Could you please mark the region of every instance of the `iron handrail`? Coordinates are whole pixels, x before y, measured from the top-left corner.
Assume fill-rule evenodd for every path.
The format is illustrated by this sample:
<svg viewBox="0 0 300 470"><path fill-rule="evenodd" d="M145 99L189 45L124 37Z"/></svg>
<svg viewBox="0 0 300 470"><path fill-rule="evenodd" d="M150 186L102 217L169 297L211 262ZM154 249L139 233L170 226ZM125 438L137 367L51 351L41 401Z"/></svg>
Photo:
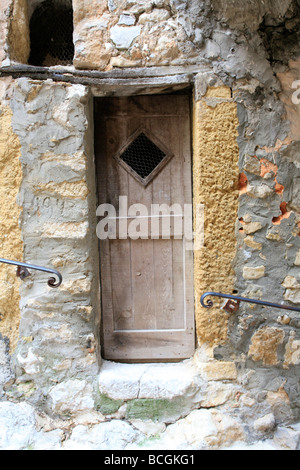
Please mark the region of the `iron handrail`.
<svg viewBox="0 0 300 470"><path fill-rule="evenodd" d="M30 275L30 273L27 269L31 269L40 271L54 274L58 279L58 280L54 277L50 277L48 280L48 286L54 288L56 288L60 286L62 282L62 276L60 272L56 270L46 267L39 266L11 260L0 258L0 262L5 264L14 265L18 267L17 272L17 276L21 278L23 280Z"/></svg>
<svg viewBox="0 0 300 470"><path fill-rule="evenodd" d="M206 297L218 297L233 300L237 302L244 302L256 304L269 307L300 312L300 307L294 307L283 304L279 304L253 299L238 296L234 295L225 294L214 292L206 292L201 296L200 301L201 305L206 308L211 308L214 304L211 299L206 300L206 304L205 301Z"/></svg>

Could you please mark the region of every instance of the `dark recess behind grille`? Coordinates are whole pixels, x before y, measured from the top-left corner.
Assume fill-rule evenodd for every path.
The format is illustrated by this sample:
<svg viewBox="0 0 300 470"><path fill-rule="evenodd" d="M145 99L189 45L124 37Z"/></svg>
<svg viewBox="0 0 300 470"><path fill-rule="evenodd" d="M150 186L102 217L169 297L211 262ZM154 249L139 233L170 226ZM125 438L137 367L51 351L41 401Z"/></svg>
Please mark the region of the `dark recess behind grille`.
<svg viewBox="0 0 300 470"><path fill-rule="evenodd" d="M30 40L31 50L29 60L30 65L42 66L65 65L72 65L74 53L73 34L73 12L71 0L46 0L35 9L30 21Z"/></svg>
<svg viewBox="0 0 300 470"><path fill-rule="evenodd" d="M157 166L166 156L163 151L158 148L144 133L141 133L127 148L121 155L120 158L125 162L143 179L147 177Z"/></svg>

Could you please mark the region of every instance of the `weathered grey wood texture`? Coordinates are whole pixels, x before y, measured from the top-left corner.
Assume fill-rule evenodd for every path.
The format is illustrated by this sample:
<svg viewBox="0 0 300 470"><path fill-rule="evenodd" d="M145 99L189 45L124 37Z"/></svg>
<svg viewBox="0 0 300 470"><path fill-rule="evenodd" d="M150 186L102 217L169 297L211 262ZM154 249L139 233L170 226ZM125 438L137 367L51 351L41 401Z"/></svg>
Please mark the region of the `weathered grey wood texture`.
<svg viewBox="0 0 300 470"><path fill-rule="evenodd" d="M199 65L162 67L155 67L128 69L114 69L106 72L94 70L79 70L72 67L65 67L61 66L47 67L34 66L21 64L15 64L10 66L0 67L0 77L11 76L15 78L22 77L27 77L38 80L43 80L50 79L54 81L85 85L89 86L94 96L127 96L141 94L148 94L161 93L180 90L188 87L193 84L195 76L199 70ZM205 71L206 67L202 64L200 70Z"/></svg>
<svg viewBox="0 0 300 470"><path fill-rule="evenodd" d="M102 338L103 354L106 359L122 361L155 361L178 360L189 357L194 353L193 261L192 251L186 251L182 238L159 239L128 239L104 240L100 241L101 267L102 321ZM191 162L189 97L185 95L154 96L101 99L95 99L95 128L98 177L99 203L111 203L118 210L119 196L128 196L128 207L136 203L144 204L151 215L151 204L179 204L183 207L192 202L191 187ZM168 148L173 156L161 170L145 187L122 166L115 157L128 140L141 126L145 128Z"/></svg>

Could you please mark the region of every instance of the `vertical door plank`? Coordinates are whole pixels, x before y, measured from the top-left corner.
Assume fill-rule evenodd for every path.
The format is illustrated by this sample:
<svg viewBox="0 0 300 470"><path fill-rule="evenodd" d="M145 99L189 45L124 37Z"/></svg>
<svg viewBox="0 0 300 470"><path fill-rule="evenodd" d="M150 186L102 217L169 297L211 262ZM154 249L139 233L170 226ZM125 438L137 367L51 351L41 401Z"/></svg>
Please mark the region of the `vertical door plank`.
<svg viewBox="0 0 300 470"><path fill-rule="evenodd" d="M155 269L155 288L158 300L156 311L156 323L158 329L168 329L177 328L173 321L174 317L174 313L177 307L174 301L174 289L180 286L174 286L173 277L173 244L172 239L168 240L158 239L153 242L154 246L153 260ZM171 170L173 163L172 159L162 170L153 181L153 198L152 200L153 204L165 205L168 207L172 204L171 197ZM160 116L151 120L151 130L154 135L157 135L167 148L171 148L170 119ZM160 223L163 228L166 218L161 217Z"/></svg>
<svg viewBox="0 0 300 470"><path fill-rule="evenodd" d="M156 299L154 281L153 250L153 244L152 240L143 240L140 239L131 241L132 251L131 249L132 283L132 298L135 321L135 330L156 329L155 310ZM152 186L149 185L145 188L134 178L129 175L128 198L128 208L134 204L143 204L148 210L148 214L151 206L152 198ZM140 117L133 116L127 120L127 139L141 126ZM131 220L128 225L135 226L135 221ZM140 109L144 109L143 99ZM147 117L142 124L147 125Z"/></svg>

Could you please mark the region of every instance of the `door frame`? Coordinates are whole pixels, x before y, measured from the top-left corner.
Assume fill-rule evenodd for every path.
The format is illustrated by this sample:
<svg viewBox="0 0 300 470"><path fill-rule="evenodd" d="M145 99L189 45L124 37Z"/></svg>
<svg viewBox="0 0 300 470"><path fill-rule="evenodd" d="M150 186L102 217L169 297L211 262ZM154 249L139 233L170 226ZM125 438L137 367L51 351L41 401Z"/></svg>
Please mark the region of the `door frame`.
<svg viewBox="0 0 300 470"><path fill-rule="evenodd" d="M180 91L174 91L172 86L167 87L167 89L159 90L155 87L149 92L145 93L147 95L161 94L162 95L172 95L183 94L189 97L189 103L190 143L190 154L191 158L190 162L191 168L190 174L191 196L191 201L193 205L193 123L193 93L194 89L190 82L180 87ZM103 357L103 326L102 301L100 263L100 240L98 240L99 253L98 257L99 275L99 296L100 304L99 308L100 312L100 322L97 323L100 331L97 336L100 338L101 356L100 361ZM130 89L126 93L126 86L124 86L121 93L117 92L110 93L108 97L102 95L106 95L106 93L93 93L93 103L98 97L107 99L115 97L134 96L144 95L144 93L130 93ZM196 325L195 293L194 286L195 280L193 275L192 284L193 296L193 303L192 307L193 311L194 333L194 351L191 357L193 356L197 348ZM180 358L178 359L157 359L150 361L136 360L138 361L124 360L126 361L117 360L114 362L126 362L128 363L133 362L137 363L142 362L164 362L168 363L181 361L185 359ZM98 167L95 160L96 178L98 188ZM192 264L191 262L193 273L194 271L194 254L192 251ZM95 142L95 130L92 136ZM97 193L97 207L99 202ZM95 124L95 116L93 112L94 122Z"/></svg>

